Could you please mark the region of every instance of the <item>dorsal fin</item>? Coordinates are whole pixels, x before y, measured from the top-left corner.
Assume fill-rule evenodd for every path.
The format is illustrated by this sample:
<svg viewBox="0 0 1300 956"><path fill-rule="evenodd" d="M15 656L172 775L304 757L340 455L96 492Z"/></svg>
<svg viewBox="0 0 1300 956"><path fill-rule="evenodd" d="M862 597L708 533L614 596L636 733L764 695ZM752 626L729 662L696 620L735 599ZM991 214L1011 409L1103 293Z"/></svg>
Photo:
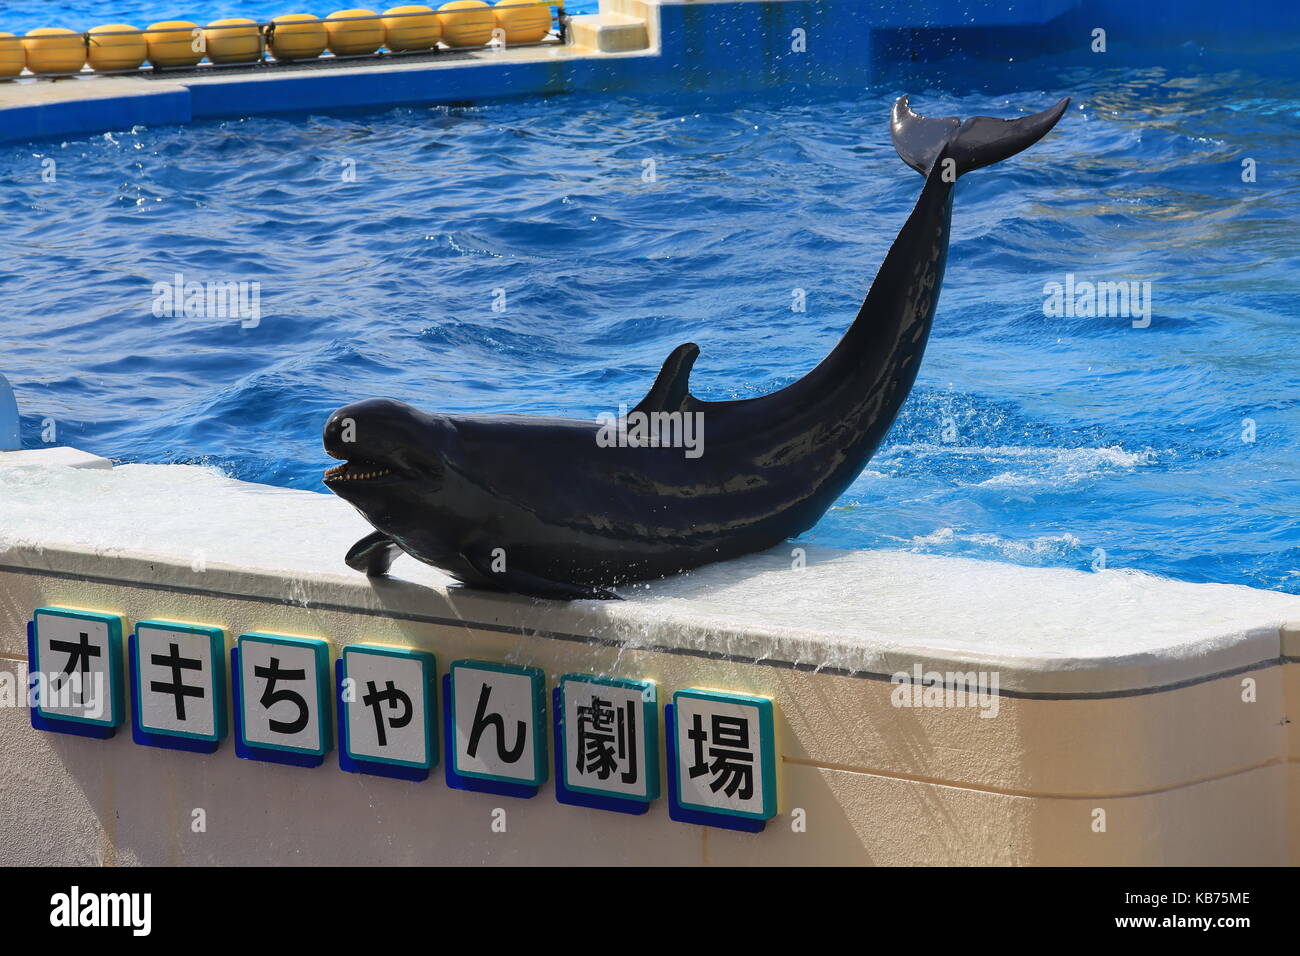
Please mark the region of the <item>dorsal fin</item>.
<svg viewBox="0 0 1300 956"><path fill-rule="evenodd" d="M679 346L669 355L649 392L633 410L645 413L660 411L678 411L689 396L689 377L691 369L700 351L695 343L686 343Z"/></svg>

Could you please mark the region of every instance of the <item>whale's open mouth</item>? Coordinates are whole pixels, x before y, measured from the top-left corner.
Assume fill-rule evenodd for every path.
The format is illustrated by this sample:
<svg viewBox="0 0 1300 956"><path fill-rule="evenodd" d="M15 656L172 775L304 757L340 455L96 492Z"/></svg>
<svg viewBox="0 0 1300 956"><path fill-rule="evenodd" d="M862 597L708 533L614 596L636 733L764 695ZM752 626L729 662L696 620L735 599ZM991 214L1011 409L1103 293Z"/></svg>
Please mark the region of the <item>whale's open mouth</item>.
<svg viewBox="0 0 1300 956"><path fill-rule="evenodd" d="M364 459L354 459L329 469L324 473L323 480L328 484L359 482L367 482L396 475L397 469L372 461Z"/></svg>

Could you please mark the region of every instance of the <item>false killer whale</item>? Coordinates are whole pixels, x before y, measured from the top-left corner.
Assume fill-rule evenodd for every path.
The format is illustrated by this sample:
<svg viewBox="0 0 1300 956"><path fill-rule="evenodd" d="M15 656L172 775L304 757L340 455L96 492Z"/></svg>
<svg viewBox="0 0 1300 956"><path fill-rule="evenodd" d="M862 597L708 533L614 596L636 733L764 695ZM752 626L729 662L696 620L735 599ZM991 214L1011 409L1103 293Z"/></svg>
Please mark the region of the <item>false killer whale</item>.
<svg viewBox="0 0 1300 956"><path fill-rule="evenodd" d="M323 430L324 451L345 463L324 473L326 487L352 504L378 530L352 546L345 559L356 570L382 575L403 551L473 586L556 599L616 597L608 588L770 548L811 528L857 476L883 440L914 383L934 316L948 252L953 188L959 175L1003 160L1034 144L1055 126L1070 101L1022 118L926 118L913 113L905 95L894 106L891 124L893 143L902 160L926 178L919 199L884 260L856 318L836 347L806 376L777 392L747 400L702 401L690 394L687 378L700 349L690 342L672 351L645 398L629 413L603 423L559 418L429 414L388 398L352 403L333 412ZM703 427L698 455L687 454L644 424L681 428L683 421Z"/></svg>

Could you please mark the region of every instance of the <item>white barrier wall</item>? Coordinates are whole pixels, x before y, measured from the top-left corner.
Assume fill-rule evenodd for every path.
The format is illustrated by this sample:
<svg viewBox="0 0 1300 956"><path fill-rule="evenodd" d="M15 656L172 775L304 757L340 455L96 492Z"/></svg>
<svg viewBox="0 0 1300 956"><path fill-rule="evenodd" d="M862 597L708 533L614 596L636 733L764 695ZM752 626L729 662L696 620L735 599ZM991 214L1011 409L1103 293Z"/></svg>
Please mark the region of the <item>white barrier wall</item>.
<svg viewBox="0 0 1300 956"><path fill-rule="evenodd" d="M1185 584L1122 571L1087 574L891 552L808 553L803 569L786 552L770 553L629 592L628 601L559 604L457 589L436 571L403 557L389 579L368 579L345 568L341 555L368 526L333 496L248 485L188 466L5 467L0 456L0 671L24 683L27 658L25 627L36 607L55 605L154 619L220 626L229 640L253 631L321 638L333 661L346 646L363 641L435 653L440 677L456 659L474 659L541 668L549 691L569 672L656 682L660 706L686 687L766 697L774 702L779 812L756 834L670 820L666 790L642 817L557 803L554 771L531 800L451 789L443 776L448 753L423 783L341 772L336 748L314 769L238 759L231 737L210 755L138 746L128 721L107 741L33 730L24 700L0 708L0 863L212 864L385 863L905 864L910 863L1295 863L1300 857L1296 731L1288 716L1299 696L1300 599L1238 587ZM969 699L890 682L891 674L983 675Z"/></svg>

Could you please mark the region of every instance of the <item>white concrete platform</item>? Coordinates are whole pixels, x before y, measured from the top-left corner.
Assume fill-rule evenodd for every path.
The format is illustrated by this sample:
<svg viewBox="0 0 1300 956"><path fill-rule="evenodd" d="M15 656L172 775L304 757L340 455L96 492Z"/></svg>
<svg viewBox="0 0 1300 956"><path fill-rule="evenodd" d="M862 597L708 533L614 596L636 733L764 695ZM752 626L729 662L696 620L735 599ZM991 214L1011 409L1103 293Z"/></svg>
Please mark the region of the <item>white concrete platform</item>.
<svg viewBox="0 0 1300 956"><path fill-rule="evenodd" d="M209 469L190 466L124 465L102 473L60 469L0 475L0 565L26 566L31 554L65 553L76 571L108 570L109 558L129 582L131 563L153 558L178 568L152 580L233 595L276 597L268 582L288 578L336 606L370 607L381 590L391 610L433 617L478 615L595 640L609 640L838 672L887 676L918 661L948 669L998 669L1005 692L1044 695L1103 695L1148 690L1203 679L1282 657L1281 627L1300 618L1300 596L1234 586L1190 584L1123 569L1092 573L891 551L810 550L803 569L795 570L791 547L705 568L684 576L620 589L625 601L557 603L472 591L409 557L399 558L390 579L371 580L347 568L342 559L350 545L373 529L348 504L332 495L237 482ZM190 571L195 554L202 554L205 572Z"/></svg>
<svg viewBox="0 0 1300 956"><path fill-rule="evenodd" d="M8 450L0 450L0 469L11 468L34 468L52 466L63 466L78 468L111 469L112 463L108 459L66 446L51 446L44 448Z"/></svg>

